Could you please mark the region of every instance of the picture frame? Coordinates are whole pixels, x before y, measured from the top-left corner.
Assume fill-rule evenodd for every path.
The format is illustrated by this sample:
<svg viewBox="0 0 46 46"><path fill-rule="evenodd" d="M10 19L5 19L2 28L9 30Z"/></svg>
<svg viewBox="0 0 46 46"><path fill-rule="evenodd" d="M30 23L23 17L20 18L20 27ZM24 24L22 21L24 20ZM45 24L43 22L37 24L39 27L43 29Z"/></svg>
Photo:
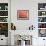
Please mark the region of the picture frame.
<svg viewBox="0 0 46 46"><path fill-rule="evenodd" d="M17 20L29 20L29 10L17 10Z"/></svg>

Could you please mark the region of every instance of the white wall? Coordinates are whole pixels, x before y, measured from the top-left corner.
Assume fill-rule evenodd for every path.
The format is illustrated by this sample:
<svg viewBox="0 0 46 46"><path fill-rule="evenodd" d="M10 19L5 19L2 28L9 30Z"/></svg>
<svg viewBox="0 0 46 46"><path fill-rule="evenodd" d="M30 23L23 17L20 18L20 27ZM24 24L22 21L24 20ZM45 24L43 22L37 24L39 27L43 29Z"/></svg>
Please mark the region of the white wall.
<svg viewBox="0 0 46 46"><path fill-rule="evenodd" d="M17 31L17 30L28 30L29 26L33 24L35 26L35 30L34 33L33 33L34 35L33 36L34 36L34 38L32 39L33 41L32 41L33 42L33 46L44 46L44 44L43 44L43 38L38 38L38 37L35 37L35 36L38 36L38 30L37 30L37 27L38 27L38 18L37 17L38 17L38 3L46 3L46 0L11 0L11 22L14 23L15 26L16 26L16 29L18 29L16 30ZM21 10L21 9L29 10L29 20L17 20L17 10ZM18 31L19 32L19 31ZM35 33L35 34L34 33ZM42 45L41 45L42 44Z"/></svg>
<svg viewBox="0 0 46 46"><path fill-rule="evenodd" d="M31 26L32 24L35 25L35 28L37 24L35 24L35 23L37 23L37 2L31 0L13 0L11 1L11 15L12 17L11 18L12 21L11 22L13 22L15 24L17 30L27 30L29 28L29 26ZM23 10L24 8L25 10L29 10L29 20L17 20L17 10L21 10L21 9ZM34 24L33 23L34 23Z"/></svg>
<svg viewBox="0 0 46 46"><path fill-rule="evenodd" d="M46 0L11 0L11 22L15 24L13 25L15 25L17 30L28 30L29 28L29 26L34 25L35 27L36 30L38 26L37 22L38 24L38 17L37 19L38 11L38 3L42 2L45 3L46 1ZM29 20L17 20L17 10L24 10L22 9L29 10Z"/></svg>

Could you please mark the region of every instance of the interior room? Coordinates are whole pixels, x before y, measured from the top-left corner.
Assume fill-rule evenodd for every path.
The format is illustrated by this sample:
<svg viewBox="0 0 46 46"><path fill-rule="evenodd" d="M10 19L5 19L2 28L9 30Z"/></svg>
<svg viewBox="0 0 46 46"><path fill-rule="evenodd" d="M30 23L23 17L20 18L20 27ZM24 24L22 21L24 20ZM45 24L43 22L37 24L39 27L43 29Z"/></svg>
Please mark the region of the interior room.
<svg viewBox="0 0 46 46"><path fill-rule="evenodd" d="M0 46L46 46L46 0L0 0Z"/></svg>

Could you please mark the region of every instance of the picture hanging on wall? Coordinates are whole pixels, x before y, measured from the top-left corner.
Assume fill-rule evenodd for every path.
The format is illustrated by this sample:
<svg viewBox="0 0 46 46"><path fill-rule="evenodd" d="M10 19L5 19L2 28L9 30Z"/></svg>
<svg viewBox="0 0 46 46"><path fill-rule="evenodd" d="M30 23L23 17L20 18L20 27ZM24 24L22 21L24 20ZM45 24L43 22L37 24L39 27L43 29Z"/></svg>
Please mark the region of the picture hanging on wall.
<svg viewBox="0 0 46 46"><path fill-rule="evenodd" d="M29 20L29 10L17 10L17 20Z"/></svg>

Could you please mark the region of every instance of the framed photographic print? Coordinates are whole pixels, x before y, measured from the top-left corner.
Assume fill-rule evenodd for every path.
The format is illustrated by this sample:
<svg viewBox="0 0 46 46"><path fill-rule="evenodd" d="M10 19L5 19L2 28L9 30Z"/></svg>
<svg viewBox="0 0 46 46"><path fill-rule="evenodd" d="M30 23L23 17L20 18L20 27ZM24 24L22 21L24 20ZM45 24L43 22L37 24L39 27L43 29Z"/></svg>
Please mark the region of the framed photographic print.
<svg viewBox="0 0 46 46"><path fill-rule="evenodd" d="M17 10L17 20L29 20L29 10Z"/></svg>

